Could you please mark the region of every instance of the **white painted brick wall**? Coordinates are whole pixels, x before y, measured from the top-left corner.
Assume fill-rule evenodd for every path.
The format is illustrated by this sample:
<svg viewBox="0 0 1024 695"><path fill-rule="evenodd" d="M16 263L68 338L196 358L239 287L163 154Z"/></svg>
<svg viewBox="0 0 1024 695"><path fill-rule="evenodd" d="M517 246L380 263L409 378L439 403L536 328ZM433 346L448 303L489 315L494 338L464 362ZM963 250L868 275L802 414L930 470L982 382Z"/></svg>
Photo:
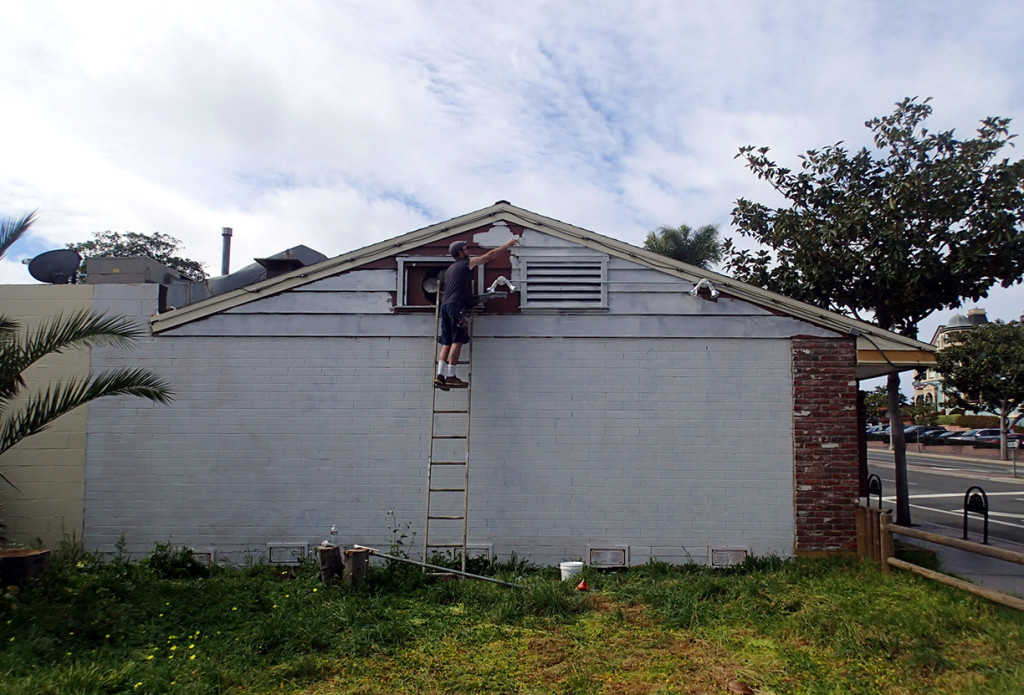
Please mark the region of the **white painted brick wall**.
<svg viewBox="0 0 1024 695"><path fill-rule="evenodd" d="M787 339L640 339L624 338L479 339L476 343L470 529L472 543L491 544L500 558L513 551L542 564L583 557L590 546L631 545L631 562L704 560L708 545L743 546L757 553L791 554L793 542L790 347ZM219 558L242 559L245 553L264 554L267 541L317 542L337 523L341 542L387 545L390 508L398 520L422 529L432 346L429 338L172 337L157 337L132 354L98 349L93 365L130 364L153 367L171 381L178 395L169 408L130 398L99 400L90 410L84 542L92 549L109 551L122 533L132 551L143 554L159 541L215 548Z"/></svg>

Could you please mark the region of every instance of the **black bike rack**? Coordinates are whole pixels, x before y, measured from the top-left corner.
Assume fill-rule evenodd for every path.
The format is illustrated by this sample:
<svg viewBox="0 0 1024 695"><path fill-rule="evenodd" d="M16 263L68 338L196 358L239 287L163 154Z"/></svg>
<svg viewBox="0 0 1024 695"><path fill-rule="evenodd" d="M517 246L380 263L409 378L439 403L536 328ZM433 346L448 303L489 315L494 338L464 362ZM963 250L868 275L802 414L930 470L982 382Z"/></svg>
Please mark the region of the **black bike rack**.
<svg viewBox="0 0 1024 695"><path fill-rule="evenodd" d="M876 474L870 474L867 480L867 504L870 508L870 501L872 494L878 495L878 508L882 510L882 483L880 477Z"/></svg>
<svg viewBox="0 0 1024 695"><path fill-rule="evenodd" d="M963 539L967 541L968 535L968 516L971 512L983 515L983 544L988 544L989 514L989 506L987 496L983 489L978 486L971 486L965 493L963 508Z"/></svg>

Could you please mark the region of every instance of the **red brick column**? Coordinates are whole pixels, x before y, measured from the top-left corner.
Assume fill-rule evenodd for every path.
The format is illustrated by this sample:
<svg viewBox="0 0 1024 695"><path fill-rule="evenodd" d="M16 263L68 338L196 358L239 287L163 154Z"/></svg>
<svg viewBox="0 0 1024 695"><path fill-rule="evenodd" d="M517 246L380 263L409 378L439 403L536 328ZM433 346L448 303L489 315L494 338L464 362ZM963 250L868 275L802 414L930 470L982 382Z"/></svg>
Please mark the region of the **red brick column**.
<svg viewBox="0 0 1024 695"><path fill-rule="evenodd" d="M792 340L794 421L794 483L795 529L794 551L797 555L856 552L856 529L855 510L858 499L856 341L854 337L831 339L798 336Z"/></svg>

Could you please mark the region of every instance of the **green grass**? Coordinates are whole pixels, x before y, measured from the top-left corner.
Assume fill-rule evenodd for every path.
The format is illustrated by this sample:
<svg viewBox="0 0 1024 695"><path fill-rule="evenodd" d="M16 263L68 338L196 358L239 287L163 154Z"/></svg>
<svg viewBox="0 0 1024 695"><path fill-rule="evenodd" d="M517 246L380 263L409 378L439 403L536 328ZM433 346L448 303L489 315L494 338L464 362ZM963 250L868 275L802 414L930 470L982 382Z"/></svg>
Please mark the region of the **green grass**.
<svg viewBox="0 0 1024 695"><path fill-rule="evenodd" d="M57 564L46 578L0 594L0 694L180 693L727 693L729 681L743 681L759 693L1024 693L1024 615L907 574L882 575L870 566L850 562L757 560L727 571L654 563L617 573L584 572L592 591L578 593L551 568L531 568L519 561L473 568L524 585L516 590L481 582L432 579L414 567L394 563L372 568L367 585L354 590L321 586L315 566L284 569L261 565L233 569L197 567L188 555L159 545L147 562L99 561L84 555Z"/></svg>

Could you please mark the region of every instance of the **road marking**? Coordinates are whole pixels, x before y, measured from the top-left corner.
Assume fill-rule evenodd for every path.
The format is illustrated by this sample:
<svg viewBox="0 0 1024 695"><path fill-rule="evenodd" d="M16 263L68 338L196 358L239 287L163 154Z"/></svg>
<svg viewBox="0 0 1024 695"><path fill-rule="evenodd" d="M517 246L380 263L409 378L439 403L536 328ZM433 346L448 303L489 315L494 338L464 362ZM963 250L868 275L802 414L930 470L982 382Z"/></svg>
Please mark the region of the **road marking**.
<svg viewBox="0 0 1024 695"><path fill-rule="evenodd" d="M962 511L961 513L940 509L931 508L921 505L911 504L908 506L932 512L959 517L962 521L963 515ZM989 523L991 524L1012 527L1010 528L1024 529L1024 524L1018 524L1006 522L990 518ZM977 517L972 518L977 519Z"/></svg>
<svg viewBox="0 0 1024 695"><path fill-rule="evenodd" d="M1024 514L1017 513L1001 512L991 511L990 509L989 513L989 517L996 516L1012 518L1024 521Z"/></svg>
<svg viewBox="0 0 1024 695"><path fill-rule="evenodd" d="M883 479L883 482L890 483L894 485L895 485L895 480ZM912 487L915 486L919 486L919 484L918 483L908 482L908 486Z"/></svg>
<svg viewBox="0 0 1024 695"><path fill-rule="evenodd" d="M912 495L910 499L939 498L963 498L965 493L933 493L931 494L922 494ZM1004 496L1019 495L1020 493L1016 491L1004 491L1000 492L987 492L986 497L997 497Z"/></svg>

